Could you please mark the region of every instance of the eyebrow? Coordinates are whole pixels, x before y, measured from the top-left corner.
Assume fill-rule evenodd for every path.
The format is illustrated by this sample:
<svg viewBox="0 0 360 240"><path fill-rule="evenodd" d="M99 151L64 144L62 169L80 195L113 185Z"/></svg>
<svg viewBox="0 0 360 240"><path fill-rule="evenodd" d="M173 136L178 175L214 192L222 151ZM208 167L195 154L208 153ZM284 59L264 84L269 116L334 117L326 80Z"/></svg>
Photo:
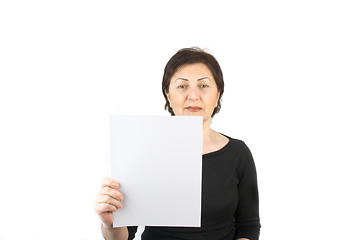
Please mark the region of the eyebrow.
<svg viewBox="0 0 360 240"><path fill-rule="evenodd" d="M210 82L210 78L206 77L202 77L202 78L197 79L197 81L204 80L204 79L208 79ZM176 81L179 80L190 81L188 79L179 77L179 78L176 79Z"/></svg>

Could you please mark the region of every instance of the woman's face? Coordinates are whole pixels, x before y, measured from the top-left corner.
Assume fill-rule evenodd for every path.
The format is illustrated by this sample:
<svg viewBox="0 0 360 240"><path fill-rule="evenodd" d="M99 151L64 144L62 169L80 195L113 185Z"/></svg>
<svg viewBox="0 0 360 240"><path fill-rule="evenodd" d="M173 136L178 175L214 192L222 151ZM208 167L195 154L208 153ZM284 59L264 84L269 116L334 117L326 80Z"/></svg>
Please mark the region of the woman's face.
<svg viewBox="0 0 360 240"><path fill-rule="evenodd" d="M211 72L205 64L201 63L196 63L194 64L187 64L178 69L170 80L169 91L167 95L171 108L176 116L203 116L203 121L209 120L218 102L219 94L215 80Z"/></svg>

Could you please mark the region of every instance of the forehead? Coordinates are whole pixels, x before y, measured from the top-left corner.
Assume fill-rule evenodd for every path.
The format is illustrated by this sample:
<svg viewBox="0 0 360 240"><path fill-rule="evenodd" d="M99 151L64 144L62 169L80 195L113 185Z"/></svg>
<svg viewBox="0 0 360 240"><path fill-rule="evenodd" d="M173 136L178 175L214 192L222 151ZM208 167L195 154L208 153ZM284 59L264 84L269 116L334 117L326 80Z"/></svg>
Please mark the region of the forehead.
<svg viewBox="0 0 360 240"><path fill-rule="evenodd" d="M187 64L180 67L174 74L172 78L183 77L189 77L187 78L196 77L206 77L213 78L213 76L210 70L205 64L201 63L195 63L193 64Z"/></svg>

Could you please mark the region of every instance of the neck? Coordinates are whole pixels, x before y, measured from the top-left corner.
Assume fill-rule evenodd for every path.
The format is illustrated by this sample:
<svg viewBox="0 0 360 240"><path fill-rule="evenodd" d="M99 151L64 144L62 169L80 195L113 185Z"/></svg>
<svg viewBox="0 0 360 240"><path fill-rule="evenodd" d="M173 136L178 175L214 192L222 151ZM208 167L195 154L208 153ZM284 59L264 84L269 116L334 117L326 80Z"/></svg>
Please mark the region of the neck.
<svg viewBox="0 0 360 240"><path fill-rule="evenodd" d="M204 121L203 124L203 144L206 143L210 142L210 141L212 137L213 130L210 128L211 120L211 119Z"/></svg>

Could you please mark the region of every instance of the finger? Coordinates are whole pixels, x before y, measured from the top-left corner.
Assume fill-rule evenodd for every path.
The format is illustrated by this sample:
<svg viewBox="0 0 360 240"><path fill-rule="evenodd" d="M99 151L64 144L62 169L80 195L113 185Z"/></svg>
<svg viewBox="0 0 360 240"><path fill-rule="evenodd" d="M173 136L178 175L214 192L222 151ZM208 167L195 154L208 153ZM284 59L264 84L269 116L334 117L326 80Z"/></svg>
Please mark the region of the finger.
<svg viewBox="0 0 360 240"><path fill-rule="evenodd" d="M99 195L97 199L97 203L104 203L112 205L117 209L122 208L122 204L121 201L115 199L107 195Z"/></svg>
<svg viewBox="0 0 360 240"><path fill-rule="evenodd" d="M121 202L123 200L123 196L121 192L116 189L115 189L108 187L103 187L100 191L99 195L107 195Z"/></svg>
<svg viewBox="0 0 360 240"><path fill-rule="evenodd" d="M102 187L108 187L113 188L115 189L119 187L119 183L113 179L109 178L104 178L103 182L102 183Z"/></svg>
<svg viewBox="0 0 360 240"><path fill-rule="evenodd" d="M115 206L107 203L97 203L95 207L95 209L96 213L100 215L101 214L112 212L114 212L118 210Z"/></svg>

